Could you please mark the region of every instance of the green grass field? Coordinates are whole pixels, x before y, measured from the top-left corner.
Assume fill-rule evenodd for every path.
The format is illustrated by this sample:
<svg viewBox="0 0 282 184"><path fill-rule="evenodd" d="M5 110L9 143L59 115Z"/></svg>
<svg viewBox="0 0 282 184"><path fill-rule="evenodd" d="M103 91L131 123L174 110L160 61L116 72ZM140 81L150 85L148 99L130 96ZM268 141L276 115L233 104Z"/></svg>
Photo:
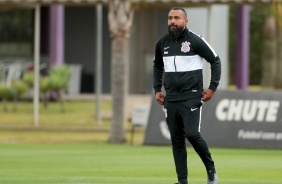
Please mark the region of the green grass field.
<svg viewBox="0 0 282 184"><path fill-rule="evenodd" d="M1 143L0 160L0 183L7 184L93 184L167 184L171 184L176 181L175 176L174 166L171 154L171 148L168 146L132 146L127 144L121 145L115 145L97 142L92 144L30 144L8 143ZM260 150L228 149L212 148L211 151L216 162L217 170L219 174L220 183L225 184L282 184L282 179L281 175L282 167L282 150ZM190 183L195 184L204 184L206 180L205 168L192 148L188 148L189 172Z"/></svg>
<svg viewBox="0 0 282 184"><path fill-rule="evenodd" d="M61 108L60 104L55 102L49 103L48 107L44 108L42 104L40 104L39 115L39 127L48 127L52 126L61 127L93 127L97 125L95 121L95 107L94 100L89 101L65 101L65 112L61 112ZM8 111L4 111L1 102L0 105L0 115L1 117L0 126L15 126L19 127L26 126L33 126L33 102L21 102L17 104L17 110L15 113L13 110L13 105L10 101L7 106L8 106ZM105 117L111 112L111 103L108 101L103 101L101 106L102 110L102 116ZM109 125L109 118L104 118L103 125Z"/></svg>
<svg viewBox="0 0 282 184"><path fill-rule="evenodd" d="M6 112L0 110L0 184L134 184L172 184L176 181L176 177L172 155L170 146L146 146L142 145L145 132L141 129L136 132L134 140L134 145L130 145L130 131L125 132L128 142L120 145L107 143L108 137L109 120L104 119L103 124L99 126L95 123L93 114L95 105L90 101L74 102L66 102L66 112L61 114L59 104L53 103L46 109L40 106L40 122L39 127L34 128L32 122L32 104L25 102L19 104L17 112L10 111ZM282 184L282 150L240 149L211 148L210 150L215 161L219 177L220 184ZM190 184L206 184L206 175L204 167L201 161L193 149L189 147L188 152L189 178ZM108 102L103 102L103 113L106 114L110 111L112 105ZM98 130L103 127L103 131Z"/></svg>

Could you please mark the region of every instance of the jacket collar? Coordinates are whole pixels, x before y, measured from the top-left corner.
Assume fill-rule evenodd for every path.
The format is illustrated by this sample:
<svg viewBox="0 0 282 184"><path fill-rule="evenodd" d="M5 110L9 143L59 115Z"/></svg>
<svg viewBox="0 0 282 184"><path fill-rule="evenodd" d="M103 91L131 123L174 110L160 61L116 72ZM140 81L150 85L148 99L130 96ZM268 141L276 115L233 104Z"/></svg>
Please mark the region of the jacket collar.
<svg viewBox="0 0 282 184"><path fill-rule="evenodd" d="M184 37L187 32L188 32L188 28L186 26L185 28L179 36L178 39Z"/></svg>

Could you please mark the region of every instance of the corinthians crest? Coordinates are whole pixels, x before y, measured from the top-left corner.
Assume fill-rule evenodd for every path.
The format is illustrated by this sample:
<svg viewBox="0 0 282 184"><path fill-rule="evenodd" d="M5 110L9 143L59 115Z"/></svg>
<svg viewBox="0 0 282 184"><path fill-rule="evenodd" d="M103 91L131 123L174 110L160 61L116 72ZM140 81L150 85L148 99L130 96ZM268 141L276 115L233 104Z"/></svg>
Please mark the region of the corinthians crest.
<svg viewBox="0 0 282 184"><path fill-rule="evenodd" d="M186 42L182 42L182 44L181 51L185 53L190 51L190 46L189 48L190 42L184 41Z"/></svg>

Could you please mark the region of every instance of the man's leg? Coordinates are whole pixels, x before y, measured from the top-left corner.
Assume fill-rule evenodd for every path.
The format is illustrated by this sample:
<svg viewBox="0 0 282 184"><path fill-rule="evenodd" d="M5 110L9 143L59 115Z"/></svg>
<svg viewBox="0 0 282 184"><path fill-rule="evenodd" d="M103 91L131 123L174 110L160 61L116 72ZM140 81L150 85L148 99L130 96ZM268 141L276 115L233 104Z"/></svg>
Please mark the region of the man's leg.
<svg viewBox="0 0 282 184"><path fill-rule="evenodd" d="M213 171L215 170L214 161L213 161L207 145L205 141L201 136L200 133L201 117L201 113L202 103L201 101L196 99L197 100L188 100L184 102L181 103L180 114L181 112L181 117L183 118L185 133L186 136L189 141L202 160L206 168L208 174L211 170Z"/></svg>
<svg viewBox="0 0 282 184"><path fill-rule="evenodd" d="M214 165L214 161L212 160L211 155L209 151L208 147L205 141L201 136L199 132L197 134L193 135L191 135L187 136L187 138L192 145L195 150L200 157L204 164L208 173L209 170L213 170L215 169Z"/></svg>
<svg viewBox="0 0 282 184"><path fill-rule="evenodd" d="M165 107L167 110L167 115L166 119L171 136L172 147L175 165L179 183L182 184L187 184L187 173L188 175L187 166L187 154L185 140L185 135L183 122L178 113L178 102L165 102Z"/></svg>

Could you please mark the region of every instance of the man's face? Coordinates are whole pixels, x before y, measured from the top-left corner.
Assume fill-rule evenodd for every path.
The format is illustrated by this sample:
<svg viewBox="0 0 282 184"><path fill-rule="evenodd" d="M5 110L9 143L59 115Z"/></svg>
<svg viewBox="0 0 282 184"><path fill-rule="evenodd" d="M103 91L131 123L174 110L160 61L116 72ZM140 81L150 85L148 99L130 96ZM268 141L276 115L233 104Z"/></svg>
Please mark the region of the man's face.
<svg viewBox="0 0 282 184"><path fill-rule="evenodd" d="M188 20L185 16L183 12L180 10L171 10L168 15L168 30L169 34L172 34L176 39L185 28L188 22Z"/></svg>

